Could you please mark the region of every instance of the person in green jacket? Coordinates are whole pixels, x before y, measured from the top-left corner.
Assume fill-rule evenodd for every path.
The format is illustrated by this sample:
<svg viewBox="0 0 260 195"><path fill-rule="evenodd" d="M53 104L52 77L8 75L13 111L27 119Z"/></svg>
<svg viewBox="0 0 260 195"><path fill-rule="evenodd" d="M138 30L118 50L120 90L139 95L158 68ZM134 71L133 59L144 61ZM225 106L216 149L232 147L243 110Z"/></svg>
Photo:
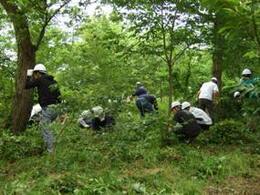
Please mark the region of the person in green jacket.
<svg viewBox="0 0 260 195"><path fill-rule="evenodd" d="M253 77L252 75L252 71L249 69L247 68L243 70L241 76L242 74L238 88L238 91L242 93L240 94L244 94L245 97L253 98L254 99L259 97L259 95L255 89L258 86L256 85L260 85L260 77Z"/></svg>

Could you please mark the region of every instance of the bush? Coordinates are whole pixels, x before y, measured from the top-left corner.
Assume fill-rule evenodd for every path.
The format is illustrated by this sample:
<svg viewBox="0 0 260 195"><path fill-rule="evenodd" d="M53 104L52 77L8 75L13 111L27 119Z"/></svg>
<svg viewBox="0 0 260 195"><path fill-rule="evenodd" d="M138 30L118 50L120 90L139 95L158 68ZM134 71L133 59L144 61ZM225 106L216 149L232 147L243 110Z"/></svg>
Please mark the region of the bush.
<svg viewBox="0 0 260 195"><path fill-rule="evenodd" d="M210 128L209 132L206 133L207 140L209 143L226 144L242 144L252 142L254 141L254 136L253 132L252 132L246 128L244 124L241 122L227 119L216 124Z"/></svg>
<svg viewBox="0 0 260 195"><path fill-rule="evenodd" d="M14 135L10 132L3 132L2 136L0 138L0 159L10 160L14 160L30 156L37 154L41 154L44 151L42 142L41 137L38 132L34 129L28 129L24 134L17 136L19 135Z"/></svg>

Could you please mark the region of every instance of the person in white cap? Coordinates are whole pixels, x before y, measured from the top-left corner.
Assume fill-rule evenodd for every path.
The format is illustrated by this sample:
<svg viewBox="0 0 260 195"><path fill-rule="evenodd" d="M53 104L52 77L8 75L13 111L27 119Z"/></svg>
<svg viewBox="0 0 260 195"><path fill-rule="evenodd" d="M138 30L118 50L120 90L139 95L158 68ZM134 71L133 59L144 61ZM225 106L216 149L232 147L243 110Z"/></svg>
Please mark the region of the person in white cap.
<svg viewBox="0 0 260 195"><path fill-rule="evenodd" d="M243 70L241 76L243 77L240 80L240 84L247 86L253 86L257 84L258 82L259 84L260 78L260 77L253 77L252 72L250 69L247 68Z"/></svg>
<svg viewBox="0 0 260 195"><path fill-rule="evenodd" d="M235 93L234 91L233 97L235 98L239 98L241 95L242 94L238 91L236 91Z"/></svg>
<svg viewBox="0 0 260 195"><path fill-rule="evenodd" d="M260 77L254 77L252 76L252 72L250 69L246 68L242 71L241 76L241 78L239 84L236 88L237 91L234 93L234 97L236 92L237 97L241 98L240 99L243 97L251 98L255 99L260 97L260 93L255 90L255 87L259 85L260 85ZM238 97L238 92L240 93Z"/></svg>
<svg viewBox="0 0 260 195"><path fill-rule="evenodd" d="M195 117L189 112L186 110L182 110L181 107L181 103L178 101L176 101L171 104L171 110L174 114L174 120L176 123L173 130L176 134L178 137L180 141L185 141L189 143L193 141L199 134L201 130L201 128L196 121Z"/></svg>
<svg viewBox="0 0 260 195"><path fill-rule="evenodd" d="M40 105L42 109L42 112L39 124L42 130L43 139L47 147L47 151L51 153L53 152L54 148L54 137L52 131L51 133L50 125L56 118L58 114L56 105L60 103L61 102L60 95L60 91L56 81L55 81L53 77L47 74L47 70L45 66L42 64L37 64L32 71L30 68L27 72L26 89L37 88L38 96L38 100Z"/></svg>
<svg viewBox="0 0 260 195"><path fill-rule="evenodd" d="M252 73L250 69L246 68L242 71L241 76L240 83L251 84L252 82L252 78L251 80L252 76Z"/></svg>
<svg viewBox="0 0 260 195"><path fill-rule="evenodd" d="M213 111L213 103L216 99L219 94L218 84L217 86L218 81L216 77L213 77L211 80L211 81L203 83L198 93L199 105L199 107L203 110L208 113L208 114L212 119Z"/></svg>
<svg viewBox="0 0 260 195"><path fill-rule="evenodd" d="M212 120L208 115L206 112L199 108L191 106L192 105L188 102L186 101L182 103L182 110L186 110L193 114L196 119L197 123L200 125L203 130L208 130L211 125L213 124Z"/></svg>

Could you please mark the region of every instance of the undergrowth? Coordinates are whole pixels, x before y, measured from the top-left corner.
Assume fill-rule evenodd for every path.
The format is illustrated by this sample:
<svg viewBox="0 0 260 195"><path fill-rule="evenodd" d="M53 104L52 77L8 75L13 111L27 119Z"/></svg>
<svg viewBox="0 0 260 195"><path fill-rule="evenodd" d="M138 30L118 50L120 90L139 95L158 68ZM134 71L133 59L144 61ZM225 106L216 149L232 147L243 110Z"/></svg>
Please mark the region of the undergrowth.
<svg viewBox="0 0 260 195"><path fill-rule="evenodd" d="M257 143L258 134L249 130L241 123L228 120L218 123L207 132L202 133L194 143L189 145L178 143L173 143L169 146L161 145L161 129L166 127L165 117L161 113L148 116L144 119L140 119L138 115L129 113L120 113L117 117L117 123L114 128L99 132L93 132L92 130L79 128L73 117L63 125L56 122L53 126L56 136L56 149L54 154L50 155L45 152L38 127L34 126L30 128L23 134L19 136L12 135L6 131L2 131L0 143L0 194L7 194L135 194L198 194L207 193L207 189L211 186L217 186L232 177L241 177L246 180L252 178L259 179L259 151Z"/></svg>

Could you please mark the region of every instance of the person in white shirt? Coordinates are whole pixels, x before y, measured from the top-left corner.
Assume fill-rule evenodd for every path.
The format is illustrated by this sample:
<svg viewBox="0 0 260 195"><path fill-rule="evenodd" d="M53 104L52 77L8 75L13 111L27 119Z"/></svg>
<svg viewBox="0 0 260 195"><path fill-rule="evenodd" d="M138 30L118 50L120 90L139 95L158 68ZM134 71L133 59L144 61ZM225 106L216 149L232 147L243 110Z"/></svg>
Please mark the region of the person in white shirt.
<svg viewBox="0 0 260 195"><path fill-rule="evenodd" d="M198 93L199 103L199 107L203 110L211 117L212 117L213 107L213 102L219 94L219 90L217 85L218 81L216 77L213 77L211 80L211 81L203 83Z"/></svg>
<svg viewBox="0 0 260 195"><path fill-rule="evenodd" d="M212 120L207 113L202 110L202 109L196 107L190 106L192 105L188 102L186 101L182 103L182 110L186 110L193 114L196 119L197 123L201 126L202 129L207 130L208 130L211 125L213 124Z"/></svg>

